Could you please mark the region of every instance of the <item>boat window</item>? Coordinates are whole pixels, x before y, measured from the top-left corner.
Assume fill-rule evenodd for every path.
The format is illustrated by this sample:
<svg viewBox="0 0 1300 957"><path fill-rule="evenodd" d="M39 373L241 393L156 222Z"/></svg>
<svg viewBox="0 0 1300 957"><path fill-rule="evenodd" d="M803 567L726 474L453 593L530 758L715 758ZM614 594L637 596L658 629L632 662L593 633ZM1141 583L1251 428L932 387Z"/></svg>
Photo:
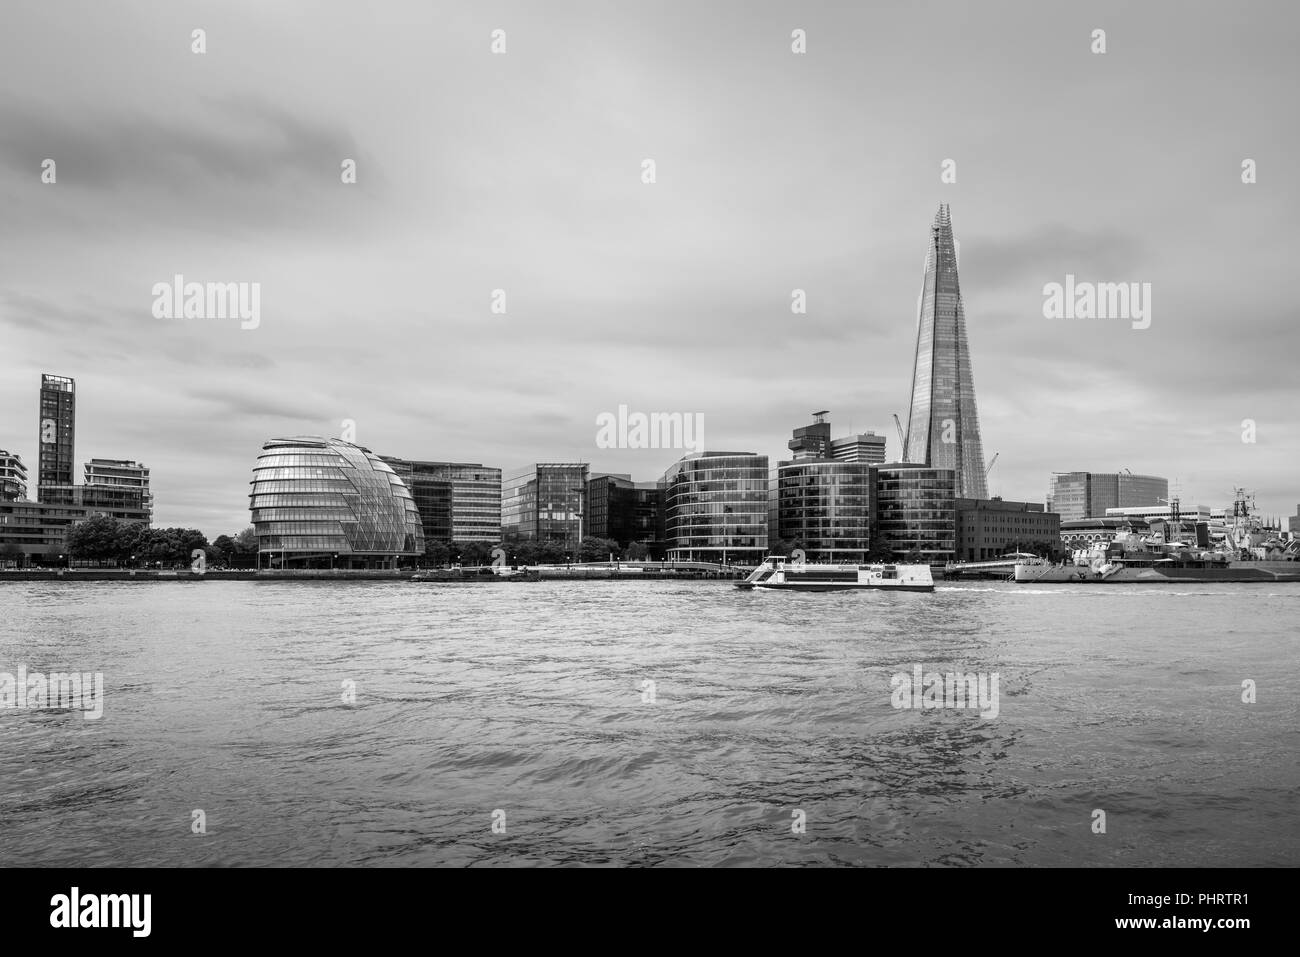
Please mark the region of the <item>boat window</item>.
<svg viewBox="0 0 1300 957"><path fill-rule="evenodd" d="M897 571L893 568L886 568L882 574L882 579L890 580L897 579Z"/></svg>

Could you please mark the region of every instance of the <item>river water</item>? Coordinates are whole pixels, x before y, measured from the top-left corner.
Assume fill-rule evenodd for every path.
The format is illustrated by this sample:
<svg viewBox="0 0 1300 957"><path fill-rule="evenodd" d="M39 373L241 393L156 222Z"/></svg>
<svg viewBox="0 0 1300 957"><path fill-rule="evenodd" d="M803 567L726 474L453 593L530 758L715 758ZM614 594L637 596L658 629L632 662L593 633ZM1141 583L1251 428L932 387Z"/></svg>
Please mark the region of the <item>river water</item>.
<svg viewBox="0 0 1300 957"><path fill-rule="evenodd" d="M1300 585L1019 586L1007 583L940 585L934 595L749 593L718 582L279 583L207 581L191 583L0 583L0 673L72 671L103 673L103 717L89 720L76 709L0 709L0 865L1063 865L1300 865L1300 638ZM999 676L996 717L968 708L896 709L890 678L922 670ZM1255 682L1255 703L1242 702L1245 680Z"/></svg>

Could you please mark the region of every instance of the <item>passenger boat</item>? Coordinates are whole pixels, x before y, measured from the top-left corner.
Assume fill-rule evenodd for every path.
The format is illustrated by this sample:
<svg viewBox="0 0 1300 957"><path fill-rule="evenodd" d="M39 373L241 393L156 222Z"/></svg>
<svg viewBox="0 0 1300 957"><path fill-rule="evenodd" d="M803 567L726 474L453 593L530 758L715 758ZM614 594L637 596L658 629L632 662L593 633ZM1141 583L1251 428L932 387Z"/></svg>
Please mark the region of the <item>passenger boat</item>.
<svg viewBox="0 0 1300 957"><path fill-rule="evenodd" d="M768 558L743 581L735 583L737 588L810 591L827 591L873 589L932 592L934 587L930 566L925 564L817 564L788 560L780 555Z"/></svg>

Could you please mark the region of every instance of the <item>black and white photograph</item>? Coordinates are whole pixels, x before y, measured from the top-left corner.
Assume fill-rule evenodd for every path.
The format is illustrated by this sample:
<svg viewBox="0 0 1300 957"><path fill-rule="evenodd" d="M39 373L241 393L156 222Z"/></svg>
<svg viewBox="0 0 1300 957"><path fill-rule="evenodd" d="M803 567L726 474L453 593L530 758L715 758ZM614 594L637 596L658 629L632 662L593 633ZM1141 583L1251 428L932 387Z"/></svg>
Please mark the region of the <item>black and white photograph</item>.
<svg viewBox="0 0 1300 957"><path fill-rule="evenodd" d="M368 893L425 894L421 871L559 869L730 871L709 881L776 908L807 880L773 870L848 870L880 914L922 917L968 884L1018 900L1016 928L1236 946L1267 925L1256 881L1300 866L1300 310L1295 303L1300 8L1283 0L1100 2L837 0L374 0L1 0L0 27L0 879L4 926L79 942L217 943L181 904L187 893L242 895L251 915L272 892L328 912L366 911ZM692 900L703 886L683 879L654 892ZM544 893L530 878L499 873L519 895ZM972 897L949 904L964 921L984 907ZM591 893L631 893L631 873Z"/></svg>

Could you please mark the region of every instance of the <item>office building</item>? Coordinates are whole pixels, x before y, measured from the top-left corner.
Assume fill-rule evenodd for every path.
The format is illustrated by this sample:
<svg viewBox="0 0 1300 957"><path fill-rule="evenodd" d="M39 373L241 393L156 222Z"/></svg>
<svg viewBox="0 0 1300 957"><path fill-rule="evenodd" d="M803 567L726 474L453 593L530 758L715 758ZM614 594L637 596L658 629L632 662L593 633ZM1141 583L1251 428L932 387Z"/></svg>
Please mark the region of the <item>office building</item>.
<svg viewBox="0 0 1300 957"><path fill-rule="evenodd" d="M869 431L832 440L830 444L830 457L839 461L866 464L884 464L886 457L885 436Z"/></svg>
<svg viewBox="0 0 1300 957"><path fill-rule="evenodd" d="M670 560L756 565L765 557L768 545L768 457L749 452L706 451L685 456L667 470L660 484L664 491L665 546Z"/></svg>
<svg viewBox="0 0 1300 957"><path fill-rule="evenodd" d="M504 541L552 541L560 543L571 552L576 552L581 537L586 535L583 525L583 510L589 467L587 463L536 463L503 472L501 492L501 532Z"/></svg>
<svg viewBox="0 0 1300 957"><path fill-rule="evenodd" d="M974 562L1000 559L1009 553L1022 552L1047 556L1060 548L1060 515L1046 511L1043 504L1003 500L995 497L985 500L958 498L955 503L957 518L957 560Z"/></svg>
<svg viewBox="0 0 1300 957"><path fill-rule="evenodd" d="M663 491L657 482L633 482L628 474L603 474L589 477L585 505L585 536L615 540L623 549L634 542L645 545L652 557L658 557L662 552L661 532L662 520L660 515L663 499Z"/></svg>
<svg viewBox="0 0 1300 957"><path fill-rule="evenodd" d="M887 551L894 560L943 564L954 559L956 554L956 472L952 469L937 469L914 463L891 463L872 467L874 491L872 523L872 548Z"/></svg>
<svg viewBox="0 0 1300 957"><path fill-rule="evenodd" d="M391 568L424 552L423 531L419 512L404 482L385 461L367 449L342 440L308 436L266 441L254 467L250 500L251 515L259 545L259 564L282 568Z"/></svg>
<svg viewBox="0 0 1300 957"><path fill-rule="evenodd" d="M388 463L408 487L419 511L426 542L461 544L476 542L495 544L501 541L501 508L502 486L501 469L473 463L430 462L384 456L383 460Z"/></svg>
<svg viewBox="0 0 1300 957"><path fill-rule="evenodd" d="M953 471L956 493L964 498L987 499L985 468L954 238L948 206L941 204L932 225L917 318L917 332L911 394L903 456L905 462Z"/></svg>
<svg viewBox="0 0 1300 957"><path fill-rule="evenodd" d="M1099 473L1077 471L1053 474L1050 479L1047 500L1047 510L1059 514L1063 523L1088 518L1104 518L1108 509L1138 506L1155 506L1167 503L1169 496L1168 480L1157 476L1134 474L1129 472Z"/></svg>
<svg viewBox="0 0 1300 957"><path fill-rule="evenodd" d="M813 412L813 424L795 429L788 446L795 455L792 461L779 462L770 472L768 491L768 525L769 547L783 552L801 549L806 560L817 562L865 562L870 543L873 478L869 462L857 460L863 448L848 440L840 440L842 458L834 457L836 443L831 441L826 411Z"/></svg>

